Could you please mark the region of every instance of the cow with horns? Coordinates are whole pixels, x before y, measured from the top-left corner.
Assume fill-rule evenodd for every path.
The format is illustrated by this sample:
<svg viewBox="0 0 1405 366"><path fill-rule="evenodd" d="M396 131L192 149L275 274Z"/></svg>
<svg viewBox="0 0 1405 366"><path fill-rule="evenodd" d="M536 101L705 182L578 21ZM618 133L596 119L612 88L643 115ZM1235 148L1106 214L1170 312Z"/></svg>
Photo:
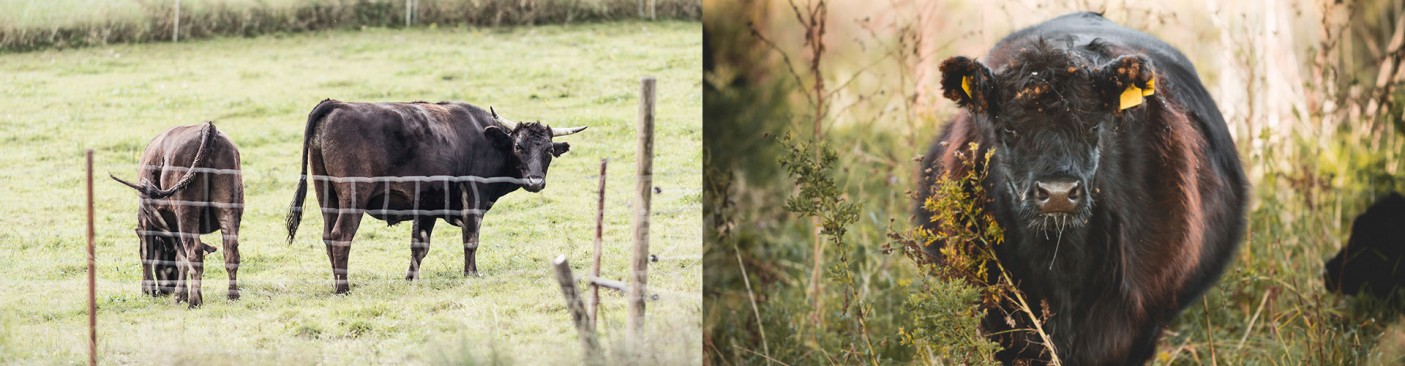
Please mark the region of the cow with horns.
<svg viewBox="0 0 1405 366"><path fill-rule="evenodd" d="M136 190L141 198L138 208L136 232L140 240L143 279L142 288L145 294L156 296L176 293L176 302L187 301L191 309L202 305L201 284L204 254L214 252L215 248L201 242L199 236L219 230L223 234L224 258L229 280L227 296L231 300L240 298L236 280L239 263L238 234L244 201L239 152L232 140L217 130L210 121L202 124L175 127L155 137L148 145L141 157L137 184L109 175L115 180Z"/></svg>
<svg viewBox="0 0 1405 366"><path fill-rule="evenodd" d="M305 130L300 179L287 217L288 241L294 240L308 186L309 167L324 220L323 240L332 266L336 293L348 292L347 267L350 246L364 213L393 225L403 221L412 221L411 258L406 280L417 279L421 261L428 251L432 231L437 219L462 228L465 275L477 275L475 253L479 243L479 228L484 214L499 198L520 188L539 193L546 185L545 177L552 159L566 153L570 147L566 142L553 142L552 138L578 133L587 127L555 128L536 122L512 122L493 111L460 102L354 103L325 99L309 113Z"/></svg>

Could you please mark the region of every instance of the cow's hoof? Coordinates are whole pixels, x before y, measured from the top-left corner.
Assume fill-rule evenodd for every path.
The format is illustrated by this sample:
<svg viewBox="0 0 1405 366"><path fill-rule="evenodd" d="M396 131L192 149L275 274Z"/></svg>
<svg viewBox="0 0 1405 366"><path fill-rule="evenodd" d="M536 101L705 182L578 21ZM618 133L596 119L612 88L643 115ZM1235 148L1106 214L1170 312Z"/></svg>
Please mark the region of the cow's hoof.
<svg viewBox="0 0 1405 366"><path fill-rule="evenodd" d="M335 289L334 294L337 295L347 295L349 292L349 287L343 286L339 286Z"/></svg>
<svg viewBox="0 0 1405 366"><path fill-rule="evenodd" d="M239 300L240 298L240 291L236 289L232 289L228 291L227 295L227 299L230 300Z"/></svg>
<svg viewBox="0 0 1405 366"><path fill-rule="evenodd" d="M465 271L464 274L464 276L469 277L479 277L479 275L478 271Z"/></svg>
<svg viewBox="0 0 1405 366"><path fill-rule="evenodd" d="M188 305L188 309L197 309L201 307L202 303L202 302L198 300L193 300L195 301L190 301Z"/></svg>

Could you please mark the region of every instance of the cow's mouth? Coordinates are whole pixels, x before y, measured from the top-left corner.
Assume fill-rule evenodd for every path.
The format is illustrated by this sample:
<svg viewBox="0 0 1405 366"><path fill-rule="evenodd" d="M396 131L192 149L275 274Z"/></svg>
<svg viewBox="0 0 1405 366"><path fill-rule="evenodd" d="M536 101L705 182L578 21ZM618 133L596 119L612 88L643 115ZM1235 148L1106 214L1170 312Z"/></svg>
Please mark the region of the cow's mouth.
<svg viewBox="0 0 1405 366"><path fill-rule="evenodd" d="M1057 212L1055 213L1046 213L1036 214L1028 223L1028 227L1033 230L1038 235L1042 236L1048 240L1058 240L1067 233L1083 228L1089 221L1089 215L1075 213Z"/></svg>

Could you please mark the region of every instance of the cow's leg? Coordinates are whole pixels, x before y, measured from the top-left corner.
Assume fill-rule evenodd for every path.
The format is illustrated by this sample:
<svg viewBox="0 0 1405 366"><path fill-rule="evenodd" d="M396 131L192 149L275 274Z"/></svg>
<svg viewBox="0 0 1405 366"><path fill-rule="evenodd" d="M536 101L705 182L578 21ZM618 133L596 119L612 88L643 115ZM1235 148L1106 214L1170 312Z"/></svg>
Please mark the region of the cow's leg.
<svg viewBox="0 0 1405 366"><path fill-rule="evenodd" d="M351 244L363 217L363 212L362 208L369 196L368 189L362 189L359 193L354 184L337 187L338 206L342 208L336 216L335 222L329 234L324 240L329 249L334 275L336 294L348 293L349 289L347 266Z"/></svg>
<svg viewBox="0 0 1405 366"><path fill-rule="evenodd" d="M174 231L169 233L172 235L171 240L174 244L171 250L175 256L174 267L167 272L174 272L175 277L173 281L175 285L173 290L175 303L187 302L188 298L188 294L186 281L188 273L188 268L189 258L185 249L184 239L180 231Z"/></svg>
<svg viewBox="0 0 1405 366"><path fill-rule="evenodd" d="M184 253L186 260L181 264L186 275L182 277L186 285L184 291L188 291L188 304L191 309L201 306L202 302L201 282L203 277L203 262L205 253L203 244L200 240L199 234L200 218L200 212L203 208L185 206L178 209L178 222L181 244L176 248L180 253Z"/></svg>
<svg viewBox="0 0 1405 366"><path fill-rule="evenodd" d="M475 257L479 242L479 230L482 219L482 214L469 214L464 216L464 222L462 223L463 243L464 251L465 255L464 260L464 276L477 276L478 274Z"/></svg>
<svg viewBox="0 0 1405 366"><path fill-rule="evenodd" d="M224 261L229 280L227 294L227 299L236 300L241 297L237 283L237 272L241 261L238 246L238 234L243 209L239 207L232 207L221 211L219 218L221 235L223 239ZM242 198L238 202L242 202Z"/></svg>
<svg viewBox="0 0 1405 366"><path fill-rule="evenodd" d="M337 191L334 185L327 180L314 179L312 182L314 189L323 218L323 238L326 249L326 253L334 275L334 287L337 293L345 293L341 286L336 284L338 279L344 279L345 271L338 275L336 258L334 250L336 239L333 234L341 215ZM315 155L311 156L314 175L325 175L325 170L320 168L320 159Z"/></svg>
<svg viewBox="0 0 1405 366"><path fill-rule="evenodd" d="M140 242L139 249L142 268L142 280L141 284L143 294L151 296L158 296L158 291L153 272L154 261L159 259L156 251L153 247L154 243L150 236L143 233L138 233Z"/></svg>
<svg viewBox="0 0 1405 366"><path fill-rule="evenodd" d="M425 257L430 246L430 240L433 228L437 220L435 217L415 217L412 232L411 252L412 256L407 274L406 280L412 281L418 278L422 260Z"/></svg>

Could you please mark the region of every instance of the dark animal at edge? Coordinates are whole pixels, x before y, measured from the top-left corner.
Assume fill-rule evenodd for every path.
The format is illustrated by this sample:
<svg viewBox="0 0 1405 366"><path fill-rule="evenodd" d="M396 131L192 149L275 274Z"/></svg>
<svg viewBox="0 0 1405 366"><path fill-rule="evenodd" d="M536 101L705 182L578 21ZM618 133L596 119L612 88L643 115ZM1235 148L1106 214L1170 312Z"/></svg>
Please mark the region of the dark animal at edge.
<svg viewBox="0 0 1405 366"><path fill-rule="evenodd" d="M535 122L514 122L470 104L453 102L427 103L350 103L327 99L317 105L308 116L302 158L302 174L287 218L288 240L292 242L300 221L310 167L314 176L337 177L386 177L463 176L516 178L509 182L373 182L317 179L313 182L324 220L323 240L332 266L336 293L348 292L347 265L351 242L360 224L363 212L391 224L412 220L411 259L406 280L418 278L420 265L429 248L431 234L437 219L463 228L464 275L477 275L475 253L479 243L479 230L483 214L501 197L520 188L539 193L546 185L545 177L552 159L566 153L570 147L566 142L553 142L552 138L577 133L586 127L554 128ZM425 214L420 212L441 210L439 214ZM417 210L410 214L391 212Z"/></svg>
<svg viewBox="0 0 1405 366"><path fill-rule="evenodd" d="M1005 229L1005 242L993 248L1036 314L1051 313L1044 325L1064 365L1107 365L1142 364L1152 357L1163 328L1219 279L1243 237L1247 182L1225 121L1188 59L1173 47L1149 35L1125 28L1091 12L1065 15L1013 33L997 43L983 62L963 57L952 57L941 64L943 93L964 108L943 131L924 159L917 220L932 229L931 215L919 207L932 193L933 180L943 175L960 177L971 168L990 169L983 184L992 199L983 205ZM1042 363L1050 360L1037 336L1025 331L1001 332L1010 329L1031 328L1027 318L1004 307L987 310L982 329L1005 348L996 355L1003 363ZM978 142L981 157L987 149L996 149L989 166L975 167L963 165L955 154ZM940 261L939 241L926 250Z"/></svg>
<svg viewBox="0 0 1405 366"><path fill-rule="evenodd" d="M111 175L115 180L136 190L141 198L138 207L136 233L140 240L143 293L154 296L176 293L176 302L187 301L190 308L201 306L204 255L217 249L201 242L199 235L221 231L223 238L225 268L229 278L227 297L232 300L238 299L237 272L240 261L238 234L244 201L239 152L232 140L216 129L211 121L196 125L175 127L155 137L142 154L136 184ZM228 173L214 173L195 169L220 169Z"/></svg>
<svg viewBox="0 0 1405 366"><path fill-rule="evenodd" d="M1405 198L1398 193L1392 193L1372 204L1366 211L1353 220L1351 235L1346 245L1331 259L1325 263L1323 278L1326 288L1331 292L1353 295L1364 293L1383 299L1389 299L1405 282Z"/></svg>

